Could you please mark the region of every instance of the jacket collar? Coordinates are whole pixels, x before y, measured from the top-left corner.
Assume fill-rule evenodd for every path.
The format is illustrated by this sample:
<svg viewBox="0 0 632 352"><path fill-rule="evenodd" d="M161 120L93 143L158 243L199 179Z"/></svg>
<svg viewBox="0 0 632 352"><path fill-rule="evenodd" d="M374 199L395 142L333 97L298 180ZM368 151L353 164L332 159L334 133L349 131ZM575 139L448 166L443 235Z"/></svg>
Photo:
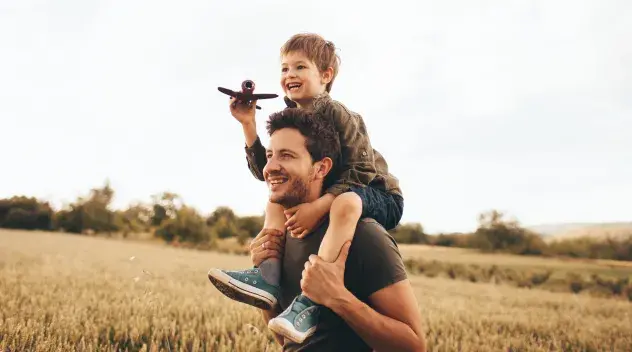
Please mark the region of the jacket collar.
<svg viewBox="0 0 632 352"><path fill-rule="evenodd" d="M313 109L315 110L319 108L323 105L331 100L331 97L328 92L325 92L315 97L312 103ZM284 97L284 101L286 105L287 108L294 108L298 107L298 104L285 95Z"/></svg>

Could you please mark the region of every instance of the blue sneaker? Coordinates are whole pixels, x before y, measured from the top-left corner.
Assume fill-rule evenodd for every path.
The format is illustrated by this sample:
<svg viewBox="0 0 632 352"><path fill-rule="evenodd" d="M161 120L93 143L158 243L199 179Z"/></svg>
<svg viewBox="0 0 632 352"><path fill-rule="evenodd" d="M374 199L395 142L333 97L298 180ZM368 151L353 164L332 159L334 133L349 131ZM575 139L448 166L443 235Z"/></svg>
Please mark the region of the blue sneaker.
<svg viewBox="0 0 632 352"><path fill-rule="evenodd" d="M277 304L280 290L279 286L270 284L263 279L259 268L250 269L235 271L222 270L213 268L208 273L208 277L212 284L222 293L226 296L234 300L265 310L269 310Z"/></svg>
<svg viewBox="0 0 632 352"><path fill-rule="evenodd" d="M269 321L268 326L270 329L278 334L282 335L296 343L302 343L316 331L322 307L311 300L302 294L299 294L292 302L287 309L277 316Z"/></svg>

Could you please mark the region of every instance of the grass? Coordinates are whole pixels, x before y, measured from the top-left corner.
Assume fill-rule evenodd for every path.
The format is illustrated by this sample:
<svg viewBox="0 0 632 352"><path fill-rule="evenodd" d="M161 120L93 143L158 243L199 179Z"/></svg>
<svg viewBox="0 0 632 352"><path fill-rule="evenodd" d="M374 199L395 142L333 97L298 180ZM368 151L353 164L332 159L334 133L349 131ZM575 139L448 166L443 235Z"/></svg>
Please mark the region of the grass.
<svg viewBox="0 0 632 352"><path fill-rule="evenodd" d="M408 259L422 259L428 261L434 260L449 263L485 266L498 265L505 267L517 269L526 269L551 270L560 275L565 275L572 272L581 272L587 275L593 274L617 277L627 277L632 275L632 262L615 261L609 260L577 259L549 258L534 256L521 256L509 254L493 254L481 253L471 249L418 245L400 245L403 256Z"/></svg>
<svg viewBox="0 0 632 352"><path fill-rule="evenodd" d="M522 256L507 254L488 254L469 249L415 245L400 245L408 269L413 273L431 277L441 276L459 280L501 283L514 286L540 289L557 292L573 292L602 297L618 298L632 301L632 262L627 262L606 260L549 258L532 256Z"/></svg>
<svg viewBox="0 0 632 352"><path fill-rule="evenodd" d="M256 309L227 299L209 283L205 275L210 267L242 268L251 266L248 257L164 246L149 243L50 233L0 230L0 351L67 351L279 351ZM508 286L410 275L426 329L429 351L627 351L632 344L632 302ZM422 253L456 259L457 253L403 246L404 257L413 259ZM547 265L558 265L542 260Z"/></svg>

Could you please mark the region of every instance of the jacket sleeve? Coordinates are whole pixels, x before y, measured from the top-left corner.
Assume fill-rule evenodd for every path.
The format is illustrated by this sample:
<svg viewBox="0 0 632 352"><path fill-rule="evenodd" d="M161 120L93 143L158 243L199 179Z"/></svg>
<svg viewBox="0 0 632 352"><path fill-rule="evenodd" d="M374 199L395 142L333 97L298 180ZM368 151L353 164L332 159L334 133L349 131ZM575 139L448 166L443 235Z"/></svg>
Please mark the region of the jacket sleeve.
<svg viewBox="0 0 632 352"><path fill-rule="evenodd" d="M253 176L259 180L264 182L263 169L267 162L266 153L266 149L261 143L259 136L257 136L257 139L251 147L245 146L246 157L248 166Z"/></svg>
<svg viewBox="0 0 632 352"><path fill-rule="evenodd" d="M326 111L332 119L338 132L341 149L341 154L340 165L336 168L339 173L338 179L325 191L337 196L345 192L349 191L351 185L368 186L376 176L377 172L375 166L373 149L370 142L365 125L360 116L356 114L352 115L342 104L335 103Z"/></svg>

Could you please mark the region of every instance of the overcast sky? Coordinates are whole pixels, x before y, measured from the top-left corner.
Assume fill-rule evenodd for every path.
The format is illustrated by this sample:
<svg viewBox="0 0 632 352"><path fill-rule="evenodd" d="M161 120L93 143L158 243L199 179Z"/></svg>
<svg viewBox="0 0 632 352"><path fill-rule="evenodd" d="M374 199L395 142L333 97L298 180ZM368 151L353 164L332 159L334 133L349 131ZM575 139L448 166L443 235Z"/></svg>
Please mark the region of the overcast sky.
<svg viewBox="0 0 632 352"><path fill-rule="evenodd" d="M478 213L494 208L514 216L525 225L564 222L630 221L632 212L632 1L392 1L375 3L334 1L244 1L236 2L200 0L181 1L3 0L0 5L0 198L20 194L42 198L61 206L110 179L116 192L115 207L123 207L135 200L149 201L149 195L167 190L179 193L185 201L206 214L221 205L228 205L241 215L262 213L267 194L266 185L252 177L246 165L242 130L228 111L228 97L216 91L218 86L238 88L243 79L254 79L258 91L280 93L278 48L297 32L317 32L336 44L343 63L331 95L364 116L374 147L385 156L393 173L400 179L405 197L404 222L421 222L429 232L474 230ZM259 102L263 109L257 112L258 130L266 144L265 121L269 114L284 107L282 99Z"/></svg>

